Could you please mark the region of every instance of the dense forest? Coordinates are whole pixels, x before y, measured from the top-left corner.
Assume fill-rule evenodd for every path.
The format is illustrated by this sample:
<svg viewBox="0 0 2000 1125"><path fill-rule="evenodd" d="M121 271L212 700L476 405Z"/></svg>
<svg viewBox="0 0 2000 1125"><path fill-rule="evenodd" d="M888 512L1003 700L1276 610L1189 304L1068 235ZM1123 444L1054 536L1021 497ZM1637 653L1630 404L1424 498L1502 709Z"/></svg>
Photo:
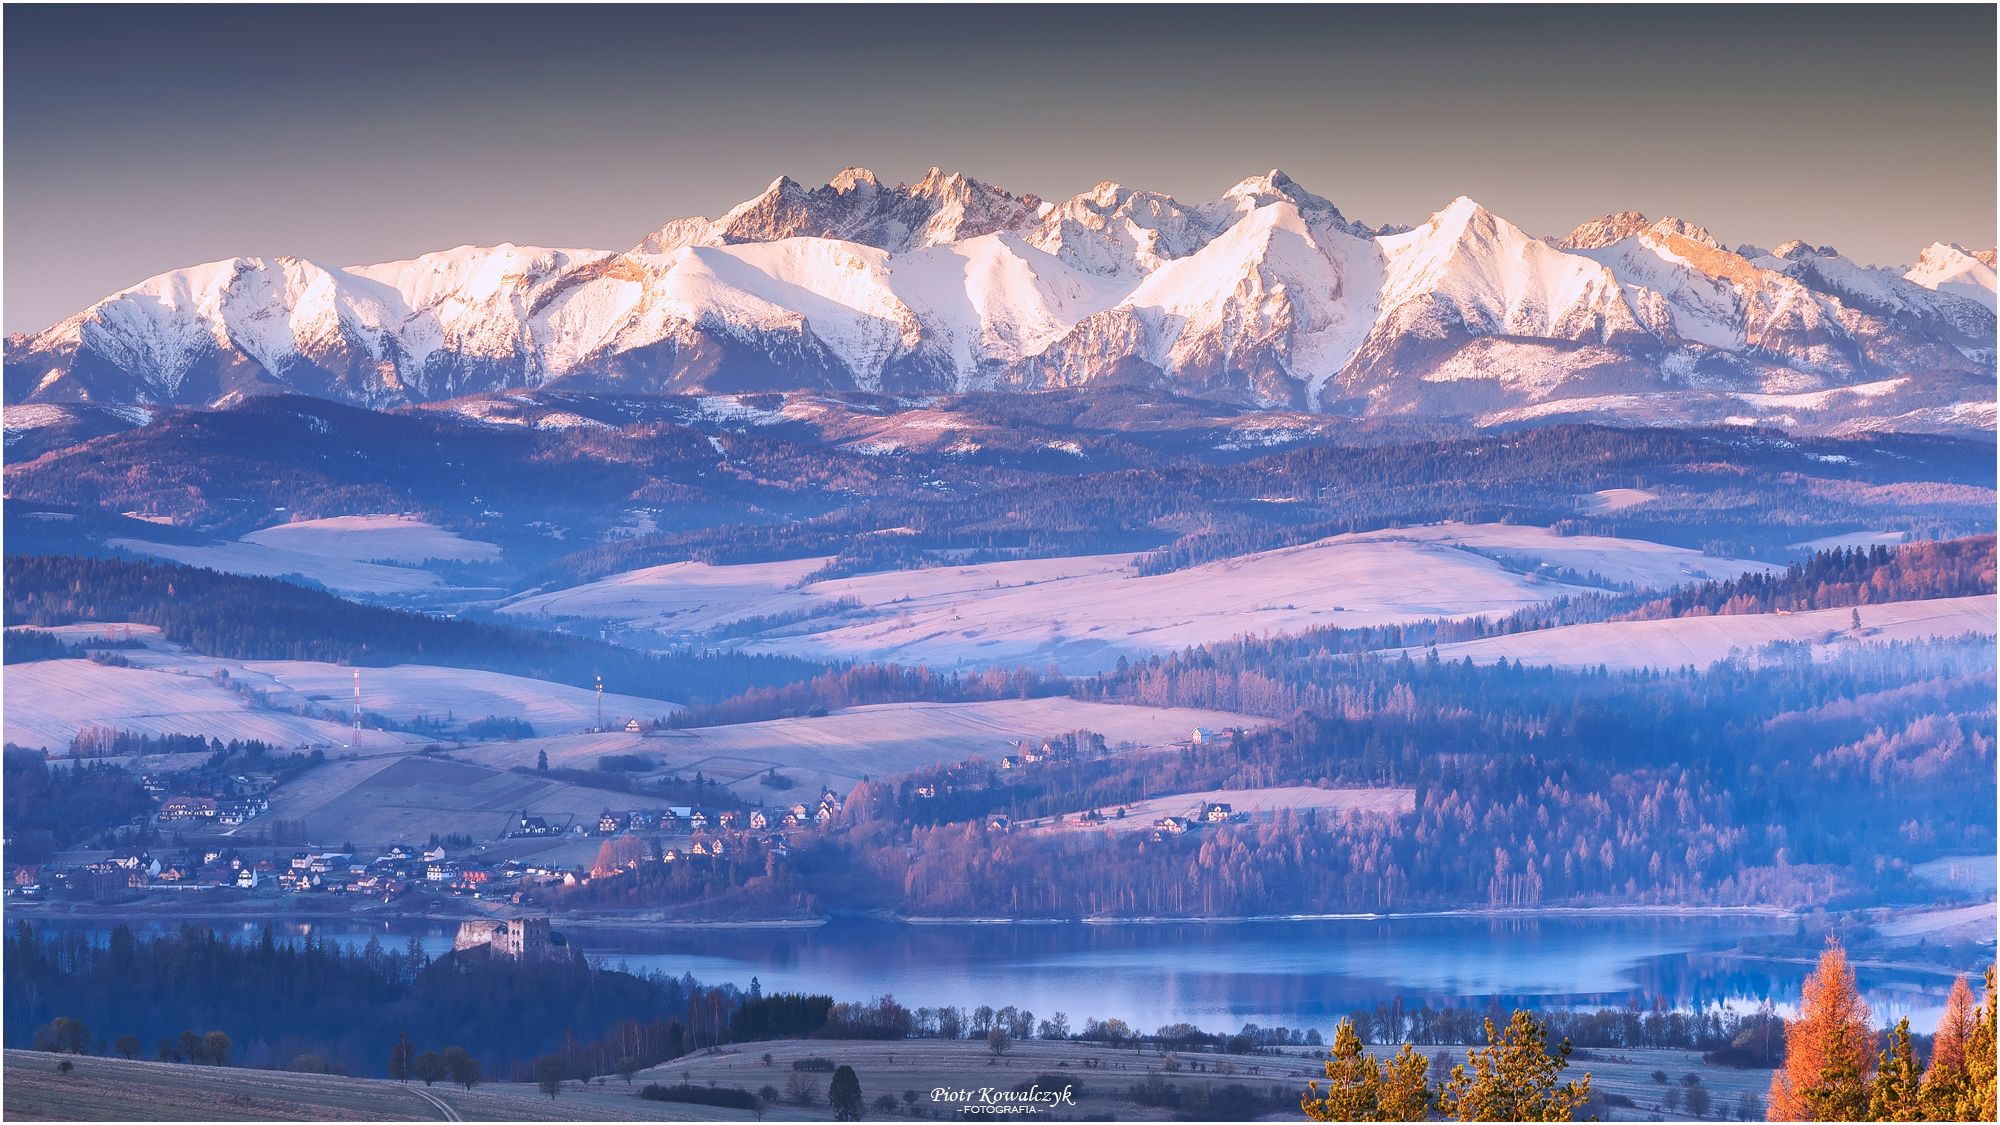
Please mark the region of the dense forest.
<svg viewBox="0 0 2000 1125"><path fill-rule="evenodd" d="M1869 647L1821 663L1804 651L1778 649L1756 663L1726 662L1706 671L1609 674L1425 659L1339 656L1266 670L1202 649L1096 682L1102 697L1165 705L1242 709L1291 717L1236 739L1153 754L1077 757L1004 773L981 761L862 783L849 795L839 831L797 838L784 868L714 864L698 886L689 875L616 874L574 890L544 892L548 903L687 907L704 894L814 908L884 908L919 914L1224 916L1600 902L1651 902L1825 906L1923 897L1908 865L1939 854L1992 851L1995 782L1993 641L1984 639ZM1282 785L1400 787L1414 791L1414 815L1343 818L1304 812L1157 839L1145 831L1001 829L992 823L1103 810L1153 795Z"/></svg>
<svg viewBox="0 0 2000 1125"><path fill-rule="evenodd" d="M244 1065L282 1067L301 1055L314 1055L331 1068L359 1075L382 1075L395 1040L407 1035L421 1051L458 1046L480 1059L488 1076L526 1078L530 1060L550 1053L564 1055L573 1073L609 1074L616 1059L631 1055L650 1065L724 1040L742 997L734 987L705 988L688 978L642 977L594 968L580 960L519 964L472 954L431 958L419 942L390 950L373 941L356 950L308 937L300 941L226 939L199 925L144 937L118 926L106 941L93 943L77 932L40 933L19 921L5 941L7 1045L27 1046L35 1027L59 1017L77 1019L102 1039L136 1035L146 1057L171 1056L181 1031L221 1030L230 1037L233 1059Z"/></svg>

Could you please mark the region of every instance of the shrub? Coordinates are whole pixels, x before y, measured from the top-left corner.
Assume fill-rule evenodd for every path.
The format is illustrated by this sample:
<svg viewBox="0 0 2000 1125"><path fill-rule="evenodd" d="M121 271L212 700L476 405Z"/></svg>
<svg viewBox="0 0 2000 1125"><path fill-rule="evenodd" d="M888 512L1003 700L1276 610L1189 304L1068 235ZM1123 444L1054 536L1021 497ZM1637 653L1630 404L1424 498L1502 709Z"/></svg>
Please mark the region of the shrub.
<svg viewBox="0 0 2000 1125"><path fill-rule="evenodd" d="M745 1110L754 1110L758 1104L757 1096L741 1088L699 1086L684 1082L669 1086L656 1083L648 1084L640 1090L639 1096L646 1100Z"/></svg>

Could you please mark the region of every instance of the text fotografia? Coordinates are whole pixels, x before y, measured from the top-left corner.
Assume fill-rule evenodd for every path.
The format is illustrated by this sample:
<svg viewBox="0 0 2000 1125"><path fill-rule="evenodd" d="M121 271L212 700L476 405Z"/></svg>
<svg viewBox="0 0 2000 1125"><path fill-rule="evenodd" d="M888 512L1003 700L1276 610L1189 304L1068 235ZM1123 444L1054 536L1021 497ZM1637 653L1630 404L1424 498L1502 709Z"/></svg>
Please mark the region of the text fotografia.
<svg viewBox="0 0 2000 1125"><path fill-rule="evenodd" d="M1038 1084L1022 1089L1002 1089L987 1087L973 1089L936 1087L931 1092L932 1102L956 1105L962 1115L994 1115L1035 1114L1059 1106L1072 1106L1076 1104L1072 1086L1066 1085L1059 1090L1042 1088Z"/></svg>

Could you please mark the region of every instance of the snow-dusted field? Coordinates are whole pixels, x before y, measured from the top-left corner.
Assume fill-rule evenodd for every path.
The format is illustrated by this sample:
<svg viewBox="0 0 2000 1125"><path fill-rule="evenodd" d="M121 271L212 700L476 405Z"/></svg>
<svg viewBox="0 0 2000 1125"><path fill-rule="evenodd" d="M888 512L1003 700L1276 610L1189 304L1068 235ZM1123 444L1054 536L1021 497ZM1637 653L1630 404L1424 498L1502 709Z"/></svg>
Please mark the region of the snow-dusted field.
<svg viewBox="0 0 2000 1125"><path fill-rule="evenodd" d="M1150 798L1124 805L1124 818L1113 818L1114 808L1100 809L1109 818L1097 825L1085 825L1073 815L1057 821L1044 820L1021 823L1023 827L1052 831L1101 831L1124 832L1150 831L1158 819L1169 816L1198 817L1207 803L1228 804L1233 814L1247 814L1252 822L1268 821L1285 811L1299 812L1315 811L1322 815L1344 816L1363 815L1396 816L1414 812L1415 792L1408 788L1351 788L1333 789L1293 786L1245 789L1211 790Z"/></svg>
<svg viewBox="0 0 2000 1125"><path fill-rule="evenodd" d="M242 542L342 562L369 560L416 563L431 559L474 562L498 560L501 550L494 544L473 540L413 517L399 515L379 514L342 516L296 521L243 535Z"/></svg>
<svg viewBox="0 0 2000 1125"><path fill-rule="evenodd" d="M314 841L354 841L368 845L425 841L432 834L466 833L482 843L500 839L522 813L541 816L560 827L587 818L592 826L603 809L635 807L636 801L616 793L444 759L412 754L391 760L333 761L313 770L282 789L272 803L269 816L304 820Z"/></svg>
<svg viewBox="0 0 2000 1125"><path fill-rule="evenodd" d="M453 727L488 716L527 720L538 732L550 734L587 729L596 723L596 697L593 688L483 671L423 665L362 668L362 707L400 722L422 718L446 720ZM294 694L321 705L342 708L352 703L354 669L323 662L244 662L236 674L252 686L272 692L272 702L282 705ZM647 722L680 709L677 703L607 692L602 703L607 723L637 717Z"/></svg>
<svg viewBox="0 0 2000 1125"><path fill-rule="evenodd" d="M531 594L508 602L501 611L518 616L553 620L574 619L607 622L623 628L667 634L699 632L733 620L803 610L829 601L824 595L788 589L805 575L826 564L826 558L725 566L686 562L634 570L567 589Z"/></svg>
<svg viewBox="0 0 2000 1125"><path fill-rule="evenodd" d="M1125 554L1023 560L864 575L797 585L821 560L729 566L683 563L650 568L514 601L504 611L518 615L585 619L670 638L747 617L822 611L813 633L790 629L748 641L750 649L819 657L893 660L955 666L1058 663L1066 672L1087 673L1110 667L1120 655L1136 657L1263 631L1294 631L1322 625L1367 626L1426 618L1500 614L1571 591L1571 587L1512 571L1478 552L1604 575L1615 581L1660 587L1767 568L1765 564L1707 557L1694 551L1637 540L1562 536L1534 527L1451 524L1339 536L1304 545L1246 555L1164 575L1141 576ZM832 613L836 599L854 599L867 608L860 613Z"/></svg>
<svg viewBox="0 0 2000 1125"><path fill-rule="evenodd" d="M1817 551L1841 548L1884 546L1892 547L1904 543L1908 537L1906 533L1899 531L1858 531L1818 538L1794 545L1801 549Z"/></svg>
<svg viewBox="0 0 2000 1125"><path fill-rule="evenodd" d="M157 629L141 625L86 623L45 630L72 642L100 639L141 641L144 647L117 650L133 667L111 670L87 661L56 661L65 668L86 665L70 674L26 673L46 666L42 663L9 666L5 710L10 742L16 730L42 729L51 715L59 720L51 732L95 724L145 731L211 734L210 730L156 725L196 721L182 717L251 708L250 716L232 722L264 724L267 718L290 726L262 730L296 729L296 739L324 742L329 730L336 745L351 741L351 727L343 721L354 701L354 667L307 661L240 661L193 654L162 639ZM441 720L450 730L489 716L526 720L542 735L582 731L596 724L596 697L593 688L485 671L423 665L360 668L363 709L398 722ZM606 691L603 703L606 722L649 721L679 710L678 703ZM78 687L59 710L52 711L32 694L46 678ZM217 683L218 674L261 698L255 703ZM297 713L318 713L328 720L316 724ZM108 677L94 674L104 671L125 673Z"/></svg>
<svg viewBox="0 0 2000 1125"><path fill-rule="evenodd" d="M150 669L109 667L79 658L10 665L5 673L4 736L8 743L62 752L80 729L99 726L150 734L191 734L228 739L256 739L284 747L313 746L339 748L355 741L351 726L258 707L204 675ZM361 749L393 749L418 742L413 736L371 730L360 732Z"/></svg>
<svg viewBox="0 0 2000 1125"><path fill-rule="evenodd" d="M300 521L250 533L238 540L220 544L178 545L123 538L108 540L110 546L185 564L252 576L300 575L346 594L390 596L435 591L443 586L437 576L418 567L424 560L489 561L499 558L498 546L465 538L417 519L393 515L363 515Z"/></svg>
<svg viewBox="0 0 2000 1125"><path fill-rule="evenodd" d="M539 752L547 751L551 765L590 768L606 753L642 754L659 760L661 768L691 777L696 771L730 785L746 799L788 803L814 795L824 783L844 792L863 776L882 778L934 764L976 758L994 759L1014 751L1010 740L1051 736L1085 728L1100 733L1110 745L1161 746L1189 738L1194 727L1258 726L1264 721L1250 716L1185 708L1156 708L1055 698L967 703L886 704L848 709L822 716L637 735L620 732L486 744L466 749L464 758L497 765L533 765ZM777 790L758 784L758 778L773 768L796 784L792 790Z"/></svg>
<svg viewBox="0 0 2000 1125"><path fill-rule="evenodd" d="M1647 503L1658 498L1656 493L1640 488L1615 488L1596 491L1583 498L1583 510L1590 512L1618 511Z"/></svg>
<svg viewBox="0 0 2000 1125"><path fill-rule="evenodd" d="M1823 646L1995 632L1995 600L1990 596L1887 603L1860 607L1861 631L1851 629L1854 610L1843 608L1787 614L1753 614L1683 618L1670 620L1584 624L1436 646L1439 657L1489 663L1503 658L1535 665L1593 667L1602 664L1614 669L1659 668L1714 664L1738 650L1747 650L1778 641L1809 641Z"/></svg>

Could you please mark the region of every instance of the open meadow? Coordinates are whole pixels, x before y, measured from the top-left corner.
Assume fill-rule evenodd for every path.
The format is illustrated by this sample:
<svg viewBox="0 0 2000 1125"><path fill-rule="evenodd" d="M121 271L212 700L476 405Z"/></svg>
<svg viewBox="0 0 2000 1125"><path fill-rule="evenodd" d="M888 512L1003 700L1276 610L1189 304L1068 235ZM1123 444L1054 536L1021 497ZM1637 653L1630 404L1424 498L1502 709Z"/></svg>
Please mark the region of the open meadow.
<svg viewBox="0 0 2000 1125"><path fill-rule="evenodd" d="M1304 786L1210 790L1153 797L1119 806L1124 815L1113 818L1111 809L1100 809L1108 818L1097 824L1085 824L1077 816L1021 821L1019 827L1071 832L1102 831L1120 833L1150 831L1158 819L1169 816L1197 819L1209 804L1227 804L1234 816L1253 824L1270 824L1287 812L1295 814L1310 812L1328 816L1394 816L1410 814L1415 808L1415 791L1407 788L1319 788Z"/></svg>
<svg viewBox="0 0 2000 1125"><path fill-rule="evenodd" d="M1901 602L1790 613L1761 613L1581 624L1434 646L1440 658L1490 664L1502 658L1534 665L1593 667L1601 664L1611 669L1702 667L1774 642L1810 642L1821 655L1845 645L1995 633L1995 602L1991 595ZM1862 628L1852 627L1857 614Z"/></svg>
<svg viewBox="0 0 2000 1125"><path fill-rule="evenodd" d="M1153 575L1141 574L1129 554L1060 557L893 571L807 582L822 560L719 566L688 562L634 570L564 590L535 593L504 604L504 614L550 622L584 621L658 639L696 636L734 621L760 617L793 621L743 641L748 649L827 658L915 661L947 667L1053 663L1070 672L1098 672L1117 661L1243 635L1324 626L1372 626L1427 618L1501 614L1575 590L1538 572L1570 572L1650 588L1770 570L1769 564L1727 559L1642 540L1560 535L1536 526L1446 524L1338 536Z"/></svg>
<svg viewBox="0 0 2000 1125"><path fill-rule="evenodd" d="M1016 751L1013 742L1087 730L1103 735L1109 747L1154 748L1186 741L1197 726L1217 730L1263 725L1253 716L1191 708L1165 708L1093 702L1061 696L962 703L892 703L842 709L826 715L636 734L619 731L469 746L460 755L466 759L504 766L533 765L544 751L552 766L592 767L607 754L638 754L655 760L658 766L647 773L705 774L749 800L799 800L817 793L823 784L844 792L863 777L885 778L927 766L978 758L993 760ZM758 782L773 770L793 786L777 792Z"/></svg>

